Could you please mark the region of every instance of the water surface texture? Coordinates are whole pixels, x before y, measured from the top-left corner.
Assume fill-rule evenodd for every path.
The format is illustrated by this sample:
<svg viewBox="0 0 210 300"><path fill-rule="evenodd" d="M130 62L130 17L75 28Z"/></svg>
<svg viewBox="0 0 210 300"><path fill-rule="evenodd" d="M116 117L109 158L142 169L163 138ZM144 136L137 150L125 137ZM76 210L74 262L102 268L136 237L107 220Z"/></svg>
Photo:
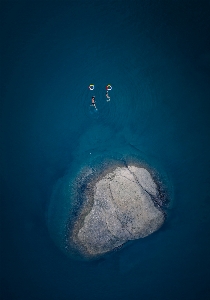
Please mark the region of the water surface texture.
<svg viewBox="0 0 210 300"><path fill-rule="evenodd" d="M209 252L210 216L210 141L210 2L204 0L92 1L1 1L1 184L1 291L3 300L64 300L68 299L81 300L167 299L204 300L210 299L210 257ZM77 261L66 256L54 242L48 227L49 210L52 206L51 196L57 182L66 176L72 177L76 168L83 167L88 159L113 153L136 154L163 177L171 198L167 221L159 231L103 258L92 262ZM112 101L106 102L105 88L108 83L114 88L109 92ZM91 98L95 94L98 111L90 108ZM95 85L94 92L87 89L90 83ZM65 210L65 206L57 204L56 208Z"/></svg>

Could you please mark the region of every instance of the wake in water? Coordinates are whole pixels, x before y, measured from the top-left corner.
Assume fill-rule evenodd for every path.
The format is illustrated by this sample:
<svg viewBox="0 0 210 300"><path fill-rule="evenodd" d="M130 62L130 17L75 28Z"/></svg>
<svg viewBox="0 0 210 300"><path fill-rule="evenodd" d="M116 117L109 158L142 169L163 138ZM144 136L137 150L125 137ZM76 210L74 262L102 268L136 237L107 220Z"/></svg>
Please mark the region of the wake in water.
<svg viewBox="0 0 210 300"><path fill-rule="evenodd" d="M91 105L90 104L89 111L89 115L95 119L98 119L99 115L99 111L98 110L95 106Z"/></svg>

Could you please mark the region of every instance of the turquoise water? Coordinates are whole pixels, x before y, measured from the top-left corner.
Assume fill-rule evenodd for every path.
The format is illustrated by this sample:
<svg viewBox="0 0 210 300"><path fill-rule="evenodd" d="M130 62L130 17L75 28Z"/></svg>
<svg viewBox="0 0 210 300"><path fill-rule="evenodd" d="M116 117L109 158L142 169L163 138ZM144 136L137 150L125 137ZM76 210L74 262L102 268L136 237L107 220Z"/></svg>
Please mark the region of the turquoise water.
<svg viewBox="0 0 210 300"><path fill-rule="evenodd" d="M210 72L209 16L210 8L207 1L105 1L47 2L2 2L2 27L1 118L2 139L1 182L1 225L3 266L1 277L3 299L191 299L209 299L210 267L209 252L210 206L209 173L210 127L209 108L210 90L209 86ZM110 151L127 154L135 152L165 178L171 195L171 205L166 224L156 233L95 262L83 262L70 259L55 244L48 229L47 217L55 184L66 175L73 176L75 164L81 166L98 155L106 156ZM108 83L114 88L110 91L111 101L106 101L105 88ZM90 109L91 98L96 95L97 113ZM96 86L92 93L87 87L92 83Z"/></svg>

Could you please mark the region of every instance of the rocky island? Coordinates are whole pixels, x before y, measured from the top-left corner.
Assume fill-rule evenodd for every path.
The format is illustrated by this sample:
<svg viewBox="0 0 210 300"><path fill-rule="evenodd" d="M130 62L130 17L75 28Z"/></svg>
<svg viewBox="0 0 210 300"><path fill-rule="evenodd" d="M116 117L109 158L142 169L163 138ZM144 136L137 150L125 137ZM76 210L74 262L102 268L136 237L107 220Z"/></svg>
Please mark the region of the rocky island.
<svg viewBox="0 0 210 300"><path fill-rule="evenodd" d="M145 237L158 230L164 222L165 216L161 206L161 196L158 187L153 178L147 169L142 167L138 167L134 165L125 165L123 166L116 166L99 176L94 180L87 180L86 183L79 187L81 191L83 204L77 216L69 233L69 244L84 256L89 258L98 256L111 251L129 241Z"/></svg>

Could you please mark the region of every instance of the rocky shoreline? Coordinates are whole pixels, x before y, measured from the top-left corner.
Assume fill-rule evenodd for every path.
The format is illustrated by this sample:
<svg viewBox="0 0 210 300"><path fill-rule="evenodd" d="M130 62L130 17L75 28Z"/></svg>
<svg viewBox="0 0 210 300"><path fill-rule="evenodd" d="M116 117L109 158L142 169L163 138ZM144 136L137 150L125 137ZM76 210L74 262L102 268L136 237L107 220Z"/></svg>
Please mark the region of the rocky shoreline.
<svg viewBox="0 0 210 300"><path fill-rule="evenodd" d="M165 218L165 214L162 208L163 204L163 198L154 179L146 168L133 163L126 164L122 162L117 164L109 164L104 165L103 171L97 173L97 170L92 169L86 170L86 175L84 174L77 180L77 190L78 200L81 204L80 208L69 231L69 246L81 255L88 258L96 257L111 251L119 247L128 241L145 237L159 229L163 225Z"/></svg>

